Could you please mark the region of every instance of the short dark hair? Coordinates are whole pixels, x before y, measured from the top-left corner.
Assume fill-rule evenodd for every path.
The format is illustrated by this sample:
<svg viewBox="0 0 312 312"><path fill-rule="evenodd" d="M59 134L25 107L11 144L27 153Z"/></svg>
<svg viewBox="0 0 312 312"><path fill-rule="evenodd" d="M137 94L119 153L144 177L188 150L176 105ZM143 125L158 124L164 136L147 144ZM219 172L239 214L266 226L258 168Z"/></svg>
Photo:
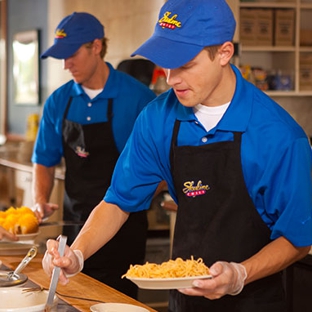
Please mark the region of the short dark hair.
<svg viewBox="0 0 312 312"><path fill-rule="evenodd" d="M214 60L219 48L222 45L216 45L212 46L208 46L203 49L206 50L208 53L209 57L212 61Z"/></svg>
<svg viewBox="0 0 312 312"><path fill-rule="evenodd" d="M101 58L104 58L105 54L106 56L107 50L107 43L108 39L104 37L100 40L102 40L102 49L100 54ZM91 48L92 45L94 41L91 42L85 44L86 49L87 48Z"/></svg>

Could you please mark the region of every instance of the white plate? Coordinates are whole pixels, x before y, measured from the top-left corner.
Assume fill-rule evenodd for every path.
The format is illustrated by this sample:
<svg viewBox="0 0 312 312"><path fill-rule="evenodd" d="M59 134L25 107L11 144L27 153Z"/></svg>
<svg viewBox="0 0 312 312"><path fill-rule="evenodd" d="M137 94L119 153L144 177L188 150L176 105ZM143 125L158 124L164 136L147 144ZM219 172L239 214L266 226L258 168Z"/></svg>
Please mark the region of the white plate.
<svg viewBox="0 0 312 312"><path fill-rule="evenodd" d="M23 243L19 243L15 242L14 243L10 242L0 242L0 255L24 255L24 257L29 250L34 244Z"/></svg>
<svg viewBox="0 0 312 312"><path fill-rule="evenodd" d="M7 238L3 238L2 241L3 242L7 242L15 244L19 244L24 243L30 244L34 243L35 239L40 233L40 231L39 231L35 233L23 234L19 234L15 235L20 239L17 241L12 241Z"/></svg>
<svg viewBox="0 0 312 312"><path fill-rule="evenodd" d="M134 278L126 277L138 286L139 288L144 289L174 289L191 288L194 280L203 279L209 279L213 277L210 275L206 275L204 276L183 277L179 278Z"/></svg>
<svg viewBox="0 0 312 312"><path fill-rule="evenodd" d="M90 307L90 311L95 312L148 312L148 310L142 307L134 305L129 304L117 303L98 303L100 304L96 304Z"/></svg>
<svg viewBox="0 0 312 312"><path fill-rule="evenodd" d="M40 231L39 231L35 233L24 234L20 234L16 235L19 239L20 242L25 241L30 241L30 240L34 241L36 237L40 234Z"/></svg>
<svg viewBox="0 0 312 312"><path fill-rule="evenodd" d="M1 297L0 306L0 312L40 312L44 311L46 304L48 295L48 291L39 291L27 292L23 291L24 288L15 287L13 288L7 287L5 288L0 288L0 299ZM54 297L54 303L52 311L56 311L57 307L57 296Z"/></svg>

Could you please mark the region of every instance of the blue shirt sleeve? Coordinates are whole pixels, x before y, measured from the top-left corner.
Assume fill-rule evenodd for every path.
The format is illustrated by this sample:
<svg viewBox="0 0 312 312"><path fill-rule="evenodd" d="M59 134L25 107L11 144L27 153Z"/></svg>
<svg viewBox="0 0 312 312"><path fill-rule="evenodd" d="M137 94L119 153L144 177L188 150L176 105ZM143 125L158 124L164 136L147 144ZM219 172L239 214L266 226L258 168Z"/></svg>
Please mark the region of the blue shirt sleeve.
<svg viewBox="0 0 312 312"><path fill-rule="evenodd" d="M264 220L272 230L271 237L273 239L283 236L297 246L306 246L311 244L312 235L311 218L312 210L311 163L311 153L309 145L306 138L298 138L286 149L282 149L275 154L276 159L274 165L270 169L270 162L267 166L262 179L266 181L254 196L254 201L259 212L264 211L262 216Z"/></svg>
<svg viewBox="0 0 312 312"><path fill-rule="evenodd" d="M34 151L31 159L33 163L37 163L42 165L48 167L54 166L59 164L63 155L62 136L62 120L66 104L67 103L63 103L64 97L60 98L54 92L47 100L45 104L43 109L43 113L40 121L40 125L37 137L34 148Z"/></svg>

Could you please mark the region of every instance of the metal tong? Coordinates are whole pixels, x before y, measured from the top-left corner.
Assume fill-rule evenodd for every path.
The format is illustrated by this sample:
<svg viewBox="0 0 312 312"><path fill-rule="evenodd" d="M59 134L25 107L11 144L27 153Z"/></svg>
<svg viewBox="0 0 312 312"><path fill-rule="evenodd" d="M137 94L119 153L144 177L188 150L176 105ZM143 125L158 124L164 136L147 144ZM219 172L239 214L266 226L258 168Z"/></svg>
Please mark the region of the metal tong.
<svg viewBox="0 0 312 312"><path fill-rule="evenodd" d="M52 278L51 279L50 284L47 301L46 306L44 311L50 312L54 304L54 298L60 273L61 269L60 267L54 267L52 274ZM60 235L57 240L59 241L59 244L58 251L61 257L64 255L65 247L66 247L67 237L62 235Z"/></svg>

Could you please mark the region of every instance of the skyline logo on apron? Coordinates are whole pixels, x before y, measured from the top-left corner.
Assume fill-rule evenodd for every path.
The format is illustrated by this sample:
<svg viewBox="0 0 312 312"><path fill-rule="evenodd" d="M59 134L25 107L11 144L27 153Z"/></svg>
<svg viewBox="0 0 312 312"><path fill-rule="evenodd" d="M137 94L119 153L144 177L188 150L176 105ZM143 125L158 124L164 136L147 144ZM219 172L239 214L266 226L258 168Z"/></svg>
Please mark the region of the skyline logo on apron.
<svg viewBox="0 0 312 312"><path fill-rule="evenodd" d="M198 196L203 195L210 189L209 185L203 185L201 180L199 180L195 186L195 181L188 181L184 183L183 193L187 195L186 196L190 197L194 197Z"/></svg>
<svg viewBox="0 0 312 312"><path fill-rule="evenodd" d="M85 148L83 148L79 146L77 146L75 152L79 157L86 158L89 156L89 152L86 151Z"/></svg>

